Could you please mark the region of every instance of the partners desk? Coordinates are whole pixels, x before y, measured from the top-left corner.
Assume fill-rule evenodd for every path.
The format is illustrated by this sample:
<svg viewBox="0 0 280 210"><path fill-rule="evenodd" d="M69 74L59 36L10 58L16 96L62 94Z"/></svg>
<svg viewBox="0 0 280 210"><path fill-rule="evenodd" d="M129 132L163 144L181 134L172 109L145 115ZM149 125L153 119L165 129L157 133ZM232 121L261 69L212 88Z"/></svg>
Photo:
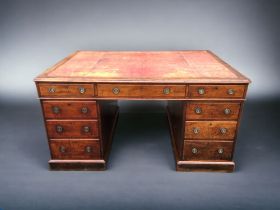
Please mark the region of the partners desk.
<svg viewBox="0 0 280 210"><path fill-rule="evenodd" d="M50 169L57 170L105 170L107 163L118 115L117 100L166 100L171 139L177 171L215 171L232 172L234 168L233 156L243 103L245 99L248 85L251 81L209 51L77 51L64 59L35 78L38 93L42 108L51 156L49 163Z"/></svg>

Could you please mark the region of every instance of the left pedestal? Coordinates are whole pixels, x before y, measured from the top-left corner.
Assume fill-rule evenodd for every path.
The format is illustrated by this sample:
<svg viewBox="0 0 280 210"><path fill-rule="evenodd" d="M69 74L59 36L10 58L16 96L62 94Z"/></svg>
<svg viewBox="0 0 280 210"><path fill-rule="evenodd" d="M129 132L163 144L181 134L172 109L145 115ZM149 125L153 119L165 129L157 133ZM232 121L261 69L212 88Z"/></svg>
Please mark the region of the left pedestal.
<svg viewBox="0 0 280 210"><path fill-rule="evenodd" d="M97 101L90 98L93 94L93 86L89 84L55 84L46 83L44 84L37 84L38 91L40 98L48 140L50 150L51 158L49 162L50 169L55 170L105 170L107 165L114 130L118 115L118 109L116 101Z"/></svg>

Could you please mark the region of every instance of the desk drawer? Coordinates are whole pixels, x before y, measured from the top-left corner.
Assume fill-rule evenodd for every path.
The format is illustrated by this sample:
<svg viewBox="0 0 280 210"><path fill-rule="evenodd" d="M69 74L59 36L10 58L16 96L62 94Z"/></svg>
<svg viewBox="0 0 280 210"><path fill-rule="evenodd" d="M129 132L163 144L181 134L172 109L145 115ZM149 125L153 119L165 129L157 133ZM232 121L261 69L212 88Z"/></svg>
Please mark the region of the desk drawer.
<svg viewBox="0 0 280 210"><path fill-rule="evenodd" d="M40 83L38 86L39 90L39 93L41 97L89 97L94 96L94 88L93 84L69 84L45 83Z"/></svg>
<svg viewBox="0 0 280 210"><path fill-rule="evenodd" d="M223 103L205 103L193 102L189 102L188 104L187 102L186 113L186 120L209 120L215 119L220 120L237 120L239 115L240 107L241 104L236 102L237 103L229 103L231 102Z"/></svg>
<svg viewBox="0 0 280 210"><path fill-rule="evenodd" d="M233 142L229 142L227 141L223 142L203 141L185 141L184 144L184 159L187 160L231 160L232 158L233 146Z"/></svg>
<svg viewBox="0 0 280 210"><path fill-rule="evenodd" d="M45 118L49 119L53 118L58 119L82 119L97 118L97 106L95 101L43 101L42 104L45 117Z"/></svg>
<svg viewBox="0 0 280 210"><path fill-rule="evenodd" d="M123 97L127 97L154 98L168 98L172 97L176 98L185 97L186 91L186 86L184 85L153 85L121 84L98 84L97 87L97 95L100 97L118 97L116 98Z"/></svg>
<svg viewBox="0 0 280 210"><path fill-rule="evenodd" d="M192 98L244 98L245 96L245 85L189 85L189 97Z"/></svg>
<svg viewBox="0 0 280 210"><path fill-rule="evenodd" d="M185 122L185 138L188 139L218 139L229 140L233 140L235 137L237 122L235 121L189 121Z"/></svg>
<svg viewBox="0 0 280 210"><path fill-rule="evenodd" d="M68 140L62 139L64 140L50 140L49 142L51 153L52 159L100 159L100 145L99 141L93 140Z"/></svg>
<svg viewBox="0 0 280 210"><path fill-rule="evenodd" d="M96 120L80 120L82 121L74 120L47 120L46 122L48 137L51 138L97 138L99 137L98 126L98 121Z"/></svg>

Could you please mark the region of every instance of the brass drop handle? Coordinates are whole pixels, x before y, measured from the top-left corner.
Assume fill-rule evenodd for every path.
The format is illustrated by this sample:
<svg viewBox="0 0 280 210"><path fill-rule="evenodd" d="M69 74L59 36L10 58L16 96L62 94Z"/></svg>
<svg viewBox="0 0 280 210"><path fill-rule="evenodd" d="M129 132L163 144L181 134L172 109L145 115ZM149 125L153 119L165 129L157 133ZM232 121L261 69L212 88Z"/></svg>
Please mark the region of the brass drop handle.
<svg viewBox="0 0 280 210"><path fill-rule="evenodd" d="M228 95L234 95L235 94L235 90L233 89L228 89L227 91Z"/></svg>
<svg viewBox="0 0 280 210"><path fill-rule="evenodd" d="M51 88L48 88L48 92L51 93L55 93L56 91L57 90L53 87L49 87Z"/></svg>
<svg viewBox="0 0 280 210"><path fill-rule="evenodd" d="M112 89L113 94L117 95L118 94L120 93L120 89L116 87Z"/></svg>
<svg viewBox="0 0 280 210"><path fill-rule="evenodd" d="M166 95L170 94L171 90L169 87L165 87L163 90L163 93Z"/></svg>
<svg viewBox="0 0 280 210"><path fill-rule="evenodd" d="M87 153L91 153L92 151L92 147L90 146L86 146L85 149L86 154Z"/></svg>
<svg viewBox="0 0 280 210"><path fill-rule="evenodd" d="M56 132L58 133L62 133L63 131L63 127L60 125L56 125Z"/></svg>
<svg viewBox="0 0 280 210"><path fill-rule="evenodd" d="M87 91L86 90L84 87L80 87L79 90L80 93L83 94Z"/></svg>
<svg viewBox="0 0 280 210"><path fill-rule="evenodd" d="M223 128L220 128L221 135L222 134L226 134L227 132L227 128L222 127Z"/></svg>
<svg viewBox="0 0 280 210"><path fill-rule="evenodd" d="M84 126L83 129L84 132L87 133L90 131L90 127L88 126Z"/></svg>
<svg viewBox="0 0 280 210"><path fill-rule="evenodd" d="M52 106L52 111L55 115L56 114L60 113L60 108L58 106L54 106L53 108Z"/></svg>
<svg viewBox="0 0 280 210"><path fill-rule="evenodd" d="M86 107L82 107L81 109L81 113L85 114L88 113L88 108Z"/></svg>
<svg viewBox="0 0 280 210"><path fill-rule="evenodd" d="M224 150L223 148L219 148L218 151L219 154L223 154Z"/></svg>
<svg viewBox="0 0 280 210"><path fill-rule="evenodd" d="M64 146L60 146L59 149L59 150L61 153L65 153L66 151L65 147Z"/></svg>
<svg viewBox="0 0 280 210"><path fill-rule="evenodd" d="M200 129L196 127L194 129L193 127L193 132L194 134L198 134L200 131Z"/></svg>
<svg viewBox="0 0 280 210"><path fill-rule="evenodd" d="M198 150L197 148L192 148L192 152L193 154L197 154Z"/></svg>
<svg viewBox="0 0 280 210"><path fill-rule="evenodd" d="M198 88L198 94L200 95L204 95L205 93L205 89L203 88Z"/></svg>
<svg viewBox="0 0 280 210"><path fill-rule="evenodd" d="M202 109L200 107L196 107L195 110L196 115L197 114L201 114L202 113Z"/></svg>
<svg viewBox="0 0 280 210"><path fill-rule="evenodd" d="M231 114L231 110L229 108L225 108L227 109L224 109L224 114L228 115Z"/></svg>

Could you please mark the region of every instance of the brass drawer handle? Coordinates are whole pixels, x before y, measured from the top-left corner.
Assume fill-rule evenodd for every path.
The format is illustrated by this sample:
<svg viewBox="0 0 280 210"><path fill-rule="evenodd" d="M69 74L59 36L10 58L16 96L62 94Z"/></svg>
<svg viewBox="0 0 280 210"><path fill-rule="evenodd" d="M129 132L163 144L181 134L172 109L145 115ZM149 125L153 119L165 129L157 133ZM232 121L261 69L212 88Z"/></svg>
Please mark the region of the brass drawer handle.
<svg viewBox="0 0 280 210"><path fill-rule="evenodd" d="M228 108L227 107L224 111L224 114L229 115L231 112L232 111Z"/></svg>
<svg viewBox="0 0 280 210"><path fill-rule="evenodd" d="M116 95L120 93L120 89L116 87L112 89L112 92Z"/></svg>
<svg viewBox="0 0 280 210"><path fill-rule="evenodd" d="M52 106L52 111L55 115L56 114L60 113L60 108L58 106L54 106L53 108Z"/></svg>
<svg viewBox="0 0 280 210"><path fill-rule="evenodd" d="M65 147L64 146L60 146L59 149L59 150L61 153L65 153L66 151Z"/></svg>
<svg viewBox="0 0 280 210"><path fill-rule="evenodd" d="M203 88L198 88L198 94L200 95L204 95L205 93L205 89Z"/></svg>
<svg viewBox="0 0 280 210"><path fill-rule="evenodd" d="M223 148L219 148L218 151L219 154L223 154L224 153L224 149Z"/></svg>
<svg viewBox="0 0 280 210"><path fill-rule="evenodd" d="M79 90L80 93L83 94L87 91L86 90L84 87L80 87Z"/></svg>
<svg viewBox="0 0 280 210"><path fill-rule="evenodd" d="M195 127L194 129L193 127L193 132L194 134L198 134L200 131L200 129Z"/></svg>
<svg viewBox="0 0 280 210"><path fill-rule="evenodd" d="M91 153L92 151L92 147L90 146L86 146L85 149L86 154L87 153Z"/></svg>
<svg viewBox="0 0 280 210"><path fill-rule="evenodd" d="M192 152L193 154L197 154L198 150L197 148L192 148Z"/></svg>
<svg viewBox="0 0 280 210"><path fill-rule="evenodd" d="M223 128L220 128L221 135L222 134L226 134L227 133L227 129L222 127Z"/></svg>
<svg viewBox="0 0 280 210"><path fill-rule="evenodd" d="M57 125L56 128L56 132L58 133L62 133L63 131L63 127L59 125Z"/></svg>
<svg viewBox="0 0 280 210"><path fill-rule="evenodd" d="M90 131L90 127L88 126L84 126L83 129L84 132L87 133Z"/></svg>
<svg viewBox="0 0 280 210"><path fill-rule="evenodd" d="M227 91L228 95L234 95L235 93L234 89L228 89Z"/></svg>
<svg viewBox="0 0 280 210"><path fill-rule="evenodd" d="M171 90L171 89L167 87L163 89L163 93L166 95L170 94Z"/></svg>
<svg viewBox="0 0 280 210"><path fill-rule="evenodd" d="M202 113L202 109L200 107L196 107L195 110L196 115L197 114L201 114Z"/></svg>
<svg viewBox="0 0 280 210"><path fill-rule="evenodd" d="M88 113L88 108L86 107L82 107L81 109L81 113L85 114Z"/></svg>
<svg viewBox="0 0 280 210"><path fill-rule="evenodd" d="M48 88L48 92L51 93L55 93L56 91L57 90L53 87L49 87L51 88Z"/></svg>

